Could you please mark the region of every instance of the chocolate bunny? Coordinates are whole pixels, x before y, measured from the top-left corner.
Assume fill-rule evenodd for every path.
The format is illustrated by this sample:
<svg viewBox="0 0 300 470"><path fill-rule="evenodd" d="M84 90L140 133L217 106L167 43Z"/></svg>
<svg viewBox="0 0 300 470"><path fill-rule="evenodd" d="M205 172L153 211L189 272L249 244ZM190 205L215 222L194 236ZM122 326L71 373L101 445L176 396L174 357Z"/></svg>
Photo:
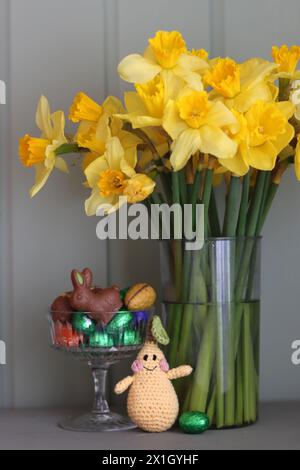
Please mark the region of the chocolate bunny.
<svg viewBox="0 0 300 470"><path fill-rule="evenodd" d="M120 290L116 285L105 289L99 289L93 290L91 286L92 284L92 273L89 268L85 268L81 273L76 270L72 270L71 278L74 289L70 297L70 304L74 310L89 312L89 316L96 321L106 325L121 307L122 303L120 296Z"/></svg>

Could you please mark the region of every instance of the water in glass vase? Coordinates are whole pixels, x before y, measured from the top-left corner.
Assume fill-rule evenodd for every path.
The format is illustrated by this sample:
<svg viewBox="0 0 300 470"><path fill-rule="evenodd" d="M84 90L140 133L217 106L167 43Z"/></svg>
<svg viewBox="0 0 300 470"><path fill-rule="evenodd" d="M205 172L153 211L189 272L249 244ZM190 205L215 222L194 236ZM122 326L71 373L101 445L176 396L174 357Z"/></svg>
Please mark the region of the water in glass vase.
<svg viewBox="0 0 300 470"><path fill-rule="evenodd" d="M259 381L259 337L260 315L259 287L260 261L260 239L244 239L225 238L208 240L203 249L195 253L186 252L181 245L181 282L176 281L176 270L174 270L174 246L163 247L162 279L164 287L164 310L166 325L171 342L166 351L171 367L184 363L191 364L195 370L191 377L178 381L177 389L182 411L201 411L208 414L212 427L221 428L247 425L257 421Z"/></svg>

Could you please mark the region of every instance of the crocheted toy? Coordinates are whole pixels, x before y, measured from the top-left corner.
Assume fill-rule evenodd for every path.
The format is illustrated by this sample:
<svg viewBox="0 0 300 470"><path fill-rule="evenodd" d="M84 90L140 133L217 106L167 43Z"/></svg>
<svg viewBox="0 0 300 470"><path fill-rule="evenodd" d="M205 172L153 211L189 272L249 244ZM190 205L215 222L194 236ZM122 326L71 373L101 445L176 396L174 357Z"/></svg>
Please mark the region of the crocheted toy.
<svg viewBox="0 0 300 470"><path fill-rule="evenodd" d="M179 405L177 396L171 381L181 377L188 376L192 371L192 367L185 365L170 370L164 354L157 344L158 338L163 338L164 343L167 335L162 326L159 317L154 317L148 330L147 338L146 342L131 367L134 374L123 379L115 386L115 393L120 394L124 392L129 388L127 407L128 414L131 420L140 428L145 431L152 432L160 432L168 430L175 422L177 418L179 410Z"/></svg>

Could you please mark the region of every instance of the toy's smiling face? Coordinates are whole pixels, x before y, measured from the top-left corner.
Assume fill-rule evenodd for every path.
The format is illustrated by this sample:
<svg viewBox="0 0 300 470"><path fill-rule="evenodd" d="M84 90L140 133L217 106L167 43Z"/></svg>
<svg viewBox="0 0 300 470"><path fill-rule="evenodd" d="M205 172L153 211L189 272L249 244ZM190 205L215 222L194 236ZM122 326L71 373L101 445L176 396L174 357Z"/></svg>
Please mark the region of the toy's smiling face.
<svg viewBox="0 0 300 470"><path fill-rule="evenodd" d="M168 364L163 353L155 343L150 342L146 342L145 346L142 349L138 355L137 358L132 365L133 372L139 372L143 371L147 372L152 373L156 371L162 371L167 372L169 368Z"/></svg>

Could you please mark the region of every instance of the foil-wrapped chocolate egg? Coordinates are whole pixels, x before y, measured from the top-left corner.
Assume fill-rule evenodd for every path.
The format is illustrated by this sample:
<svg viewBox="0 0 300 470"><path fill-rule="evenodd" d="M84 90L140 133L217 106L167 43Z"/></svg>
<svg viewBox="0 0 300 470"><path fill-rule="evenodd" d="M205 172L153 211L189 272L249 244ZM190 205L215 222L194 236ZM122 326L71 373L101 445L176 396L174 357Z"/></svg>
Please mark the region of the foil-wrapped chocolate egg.
<svg viewBox="0 0 300 470"><path fill-rule="evenodd" d="M117 312L110 322L107 324L106 329L107 333L114 335L127 328L132 324L134 318L132 313L126 310L122 311Z"/></svg>
<svg viewBox="0 0 300 470"><path fill-rule="evenodd" d="M72 325L75 331L83 333L87 335L94 333L96 325L94 321L87 315L83 313L79 312L77 312L73 314L72 319Z"/></svg>
<svg viewBox="0 0 300 470"><path fill-rule="evenodd" d="M197 411L189 411L182 414L179 419L179 425L181 430L186 433L193 434L198 434L202 433L208 429L210 424L208 416L205 413Z"/></svg>
<svg viewBox="0 0 300 470"><path fill-rule="evenodd" d="M110 335L105 332L100 331L96 331L90 336L89 341L89 343L90 347L101 348L106 348L113 347L114 345L113 339Z"/></svg>

